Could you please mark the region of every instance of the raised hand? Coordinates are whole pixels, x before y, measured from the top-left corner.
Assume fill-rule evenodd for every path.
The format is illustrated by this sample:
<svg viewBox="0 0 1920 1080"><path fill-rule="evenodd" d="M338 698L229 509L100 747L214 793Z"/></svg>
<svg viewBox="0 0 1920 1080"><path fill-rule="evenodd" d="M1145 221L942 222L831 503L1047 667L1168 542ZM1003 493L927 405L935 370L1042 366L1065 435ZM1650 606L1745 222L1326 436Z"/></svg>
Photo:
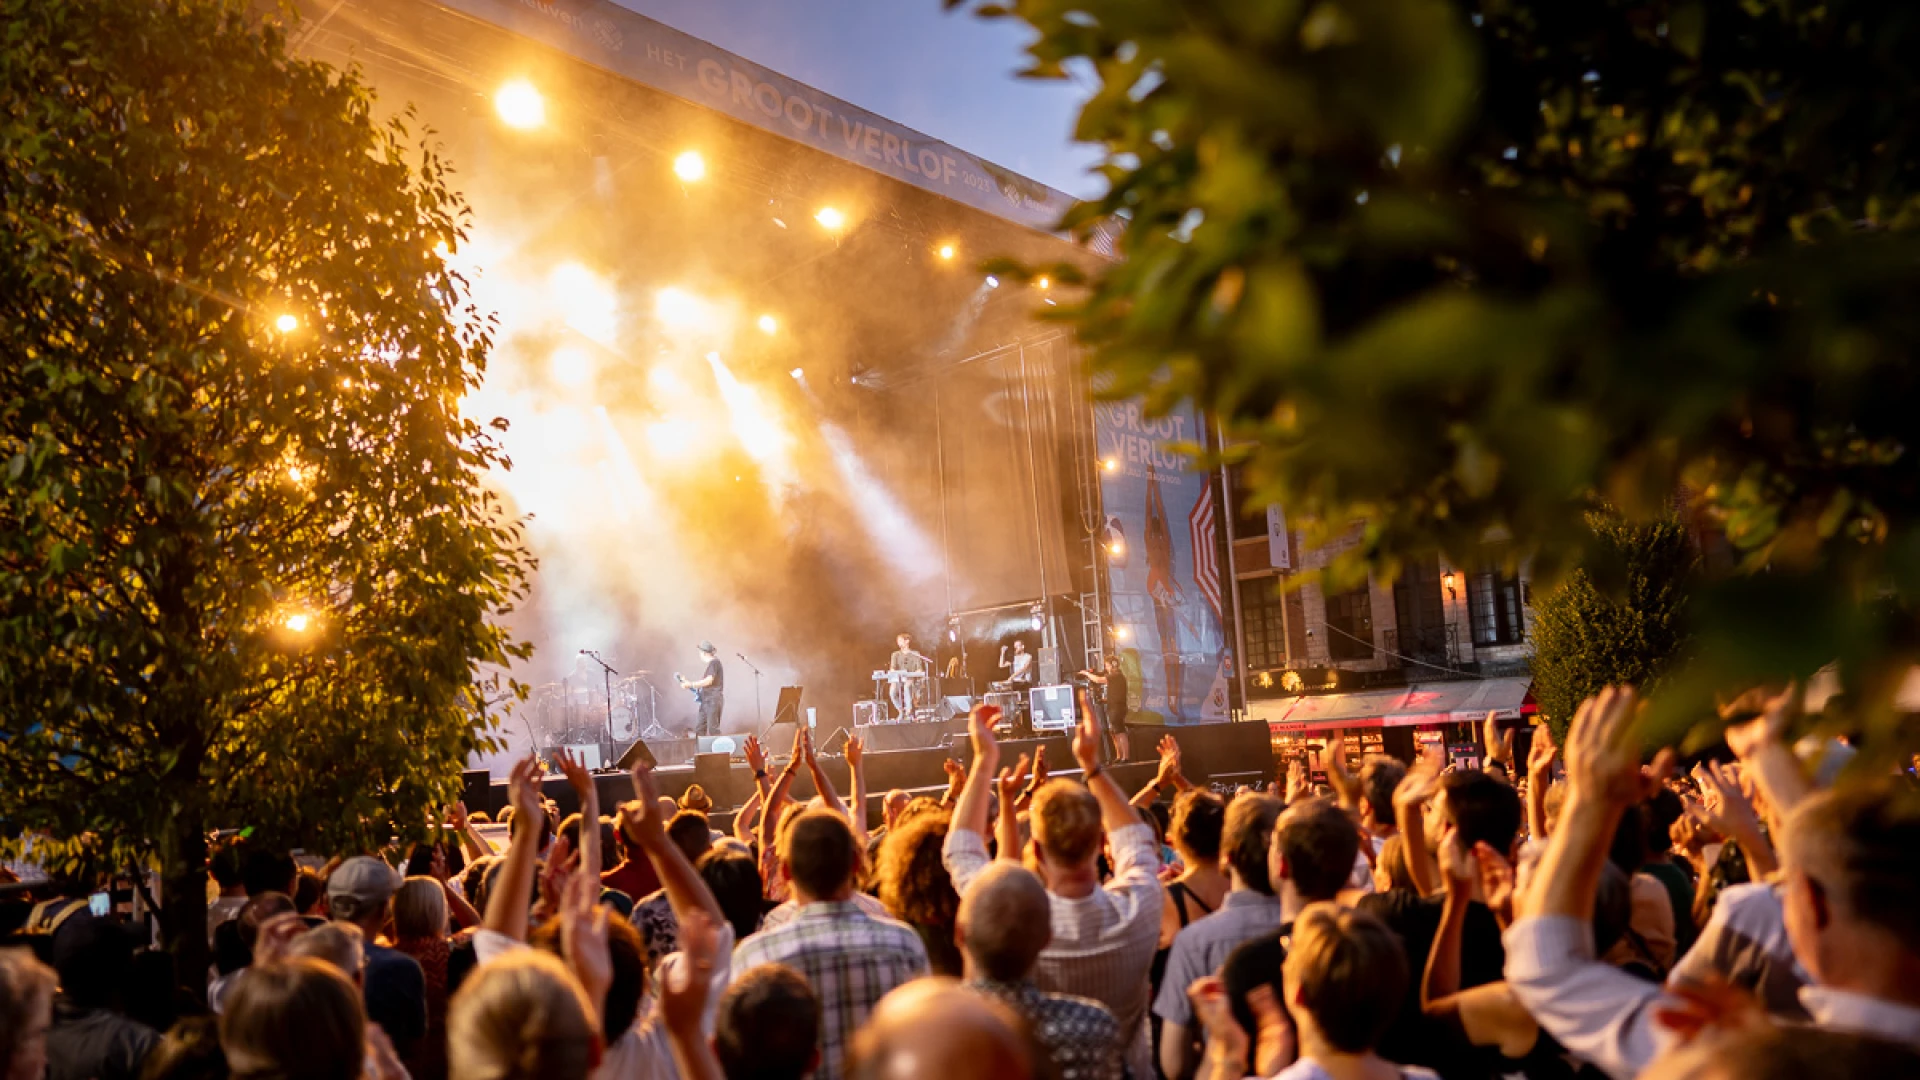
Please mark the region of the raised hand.
<svg viewBox="0 0 1920 1080"><path fill-rule="evenodd" d="M948 788L942 800L945 805L950 806L957 801L967 778L966 769L956 760L950 757L944 760L943 767L948 779Z"/></svg>
<svg viewBox="0 0 1920 1080"><path fill-rule="evenodd" d="M1162 735L1157 747L1161 759L1156 777L1156 785L1163 785L1183 779L1181 750L1173 734Z"/></svg>
<svg viewBox="0 0 1920 1080"><path fill-rule="evenodd" d="M1758 814L1731 768L1718 762L1707 762L1695 766L1692 774L1701 787L1705 822L1724 835L1736 838L1757 835L1760 830Z"/></svg>
<svg viewBox="0 0 1920 1080"><path fill-rule="evenodd" d="M857 769L861 766L864 755L864 742L862 738L856 735L849 735L845 741L844 746L844 757L850 769Z"/></svg>
<svg viewBox="0 0 1920 1080"><path fill-rule="evenodd" d="M530 827L537 817L547 814L540 794L539 785L541 767L537 757L530 755L515 763L510 772L509 789L509 798L517 816L525 817Z"/></svg>
<svg viewBox="0 0 1920 1080"><path fill-rule="evenodd" d="M1728 747L1740 761L1748 761L1769 745L1782 742L1790 724L1800 711L1800 696L1796 685L1790 684L1783 692L1769 699L1765 704L1759 716L1745 722L1728 726L1725 736Z"/></svg>
<svg viewBox="0 0 1920 1080"><path fill-rule="evenodd" d="M577 873L567 884L559 911L562 952L598 1010L602 1005L613 978L612 963L608 939L608 908L599 904L600 883L591 873Z"/></svg>
<svg viewBox="0 0 1920 1080"><path fill-rule="evenodd" d="M1502 928L1511 924L1513 916L1515 873L1512 863L1487 842L1476 842L1471 851L1472 858L1477 865L1478 878L1484 903L1493 911Z"/></svg>
<svg viewBox="0 0 1920 1080"><path fill-rule="evenodd" d="M1228 994L1223 979L1215 974L1197 980L1189 986L1187 992L1195 1017L1206 1034L1207 1054L1210 1063L1244 1063L1250 1044L1249 1036L1233 1016ZM1243 1064L1237 1071L1245 1072Z"/></svg>
<svg viewBox="0 0 1920 1080"><path fill-rule="evenodd" d="M470 823L468 810L463 801L456 801L449 810L447 817L447 822L457 833L465 833Z"/></svg>
<svg viewBox="0 0 1920 1080"><path fill-rule="evenodd" d="M976 704L970 712L968 720L968 727L975 767L983 769L990 774L998 767L1000 751L994 731L1003 711L996 705Z"/></svg>
<svg viewBox="0 0 1920 1080"><path fill-rule="evenodd" d="M712 986L714 968L719 949L720 927L706 910L693 909L680 917L678 939L680 959L678 964L666 972L667 977L660 980L659 992L662 1016L671 1031L685 1035L697 1035Z"/></svg>
<svg viewBox="0 0 1920 1080"><path fill-rule="evenodd" d="M1498 763L1510 767L1512 760L1512 730L1503 731L1498 724L1498 711L1489 711L1483 722L1483 739L1487 752L1487 760L1489 764Z"/></svg>
<svg viewBox="0 0 1920 1080"><path fill-rule="evenodd" d="M1287 769L1284 801L1290 806L1311 796L1311 788L1304 760L1298 756L1289 761Z"/></svg>
<svg viewBox="0 0 1920 1080"><path fill-rule="evenodd" d="M1090 774L1097 770L1100 747L1100 738L1090 697L1083 688L1079 693L1080 715L1072 736L1072 753L1084 772Z"/></svg>
<svg viewBox="0 0 1920 1080"><path fill-rule="evenodd" d="M1013 767L1001 769L997 781L997 792L1003 812L1015 806L1027 781L1027 775L1031 759L1028 754L1022 753Z"/></svg>
<svg viewBox="0 0 1920 1080"><path fill-rule="evenodd" d="M796 725L795 732L787 769L794 769L804 762L807 756L809 747L808 730L804 725Z"/></svg>
<svg viewBox="0 0 1920 1080"><path fill-rule="evenodd" d="M766 772L766 758L764 750L756 737L749 734L744 740L743 749L744 758L752 771L757 775Z"/></svg>
<svg viewBox="0 0 1920 1080"><path fill-rule="evenodd" d="M1396 787L1392 799L1395 809L1420 806L1429 800L1437 789L1444 766L1444 751L1429 750L1422 753Z"/></svg>
<svg viewBox="0 0 1920 1080"><path fill-rule="evenodd" d="M1545 784L1550 782L1550 772L1557 750L1552 738L1551 729L1544 723L1532 728L1532 738L1528 756L1528 775L1532 784Z"/></svg>
<svg viewBox="0 0 1920 1080"><path fill-rule="evenodd" d="M1035 755L1032 778L1026 794L1028 798L1047 782L1049 771L1046 755L1046 744L1042 743L1035 749Z"/></svg>
<svg viewBox="0 0 1920 1080"><path fill-rule="evenodd" d="M1632 687L1609 687L1579 705L1568 732L1568 744L1564 749L1570 798L1586 798L1617 805L1629 805L1649 793L1649 780L1657 788L1659 775L1672 765L1672 750L1663 750L1656 760L1652 777L1640 765L1640 745L1634 729L1639 703Z"/></svg>
<svg viewBox="0 0 1920 1080"><path fill-rule="evenodd" d="M586 768L583 760L566 748L562 748L556 755L562 772L569 785L583 801L593 785L593 780Z"/></svg>

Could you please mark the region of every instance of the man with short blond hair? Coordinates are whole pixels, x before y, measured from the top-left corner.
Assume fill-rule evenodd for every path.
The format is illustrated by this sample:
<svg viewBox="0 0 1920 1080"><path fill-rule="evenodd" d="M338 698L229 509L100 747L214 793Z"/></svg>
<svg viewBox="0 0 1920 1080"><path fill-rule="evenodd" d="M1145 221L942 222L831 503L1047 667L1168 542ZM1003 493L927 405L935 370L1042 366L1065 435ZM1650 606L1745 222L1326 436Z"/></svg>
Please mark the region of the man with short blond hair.
<svg viewBox="0 0 1920 1080"><path fill-rule="evenodd" d="M1049 893L1052 941L1040 952L1033 977L1041 990L1092 999L1107 1007L1118 1022L1127 1069L1135 1076L1153 1076L1153 1057L1147 1027L1149 969L1157 946L1165 895L1157 879L1159 855L1152 828L1142 822L1126 796L1099 762L1100 736L1090 703L1084 700L1071 745L1086 782L1084 787L1062 778L1045 785L1036 796L1031 812L1033 865ZM999 710L981 705L969 718L974 757L943 852L947 869L964 903L970 885L989 865L985 836L989 795L999 766L1000 750L992 731ZM1103 884L1098 866L1103 831L1112 855L1112 877ZM1000 854L1002 859L1019 859L1011 843Z"/></svg>

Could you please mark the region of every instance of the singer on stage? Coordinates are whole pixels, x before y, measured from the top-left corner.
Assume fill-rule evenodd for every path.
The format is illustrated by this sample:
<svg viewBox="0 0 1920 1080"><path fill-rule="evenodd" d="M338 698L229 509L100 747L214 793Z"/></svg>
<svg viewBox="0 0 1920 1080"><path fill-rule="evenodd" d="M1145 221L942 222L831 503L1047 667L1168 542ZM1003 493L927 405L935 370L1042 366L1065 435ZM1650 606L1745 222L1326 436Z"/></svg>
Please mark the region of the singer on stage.
<svg viewBox="0 0 1920 1080"><path fill-rule="evenodd" d="M693 691L698 707L698 717L694 733L698 737L719 735L724 705L724 667L718 659L715 646L709 641L702 641L697 648L705 664L703 678L690 681L676 674L680 687Z"/></svg>

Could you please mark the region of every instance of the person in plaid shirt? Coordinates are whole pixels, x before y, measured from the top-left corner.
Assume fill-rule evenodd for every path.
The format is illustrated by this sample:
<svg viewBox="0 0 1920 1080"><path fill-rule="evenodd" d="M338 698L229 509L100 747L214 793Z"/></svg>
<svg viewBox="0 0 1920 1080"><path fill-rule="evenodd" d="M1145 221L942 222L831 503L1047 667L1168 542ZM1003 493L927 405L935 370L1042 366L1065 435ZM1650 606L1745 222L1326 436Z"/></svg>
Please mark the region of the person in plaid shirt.
<svg viewBox="0 0 1920 1080"><path fill-rule="evenodd" d="M1038 791L1031 806L1033 863L1049 891L1052 940L1039 954L1034 979L1041 990L1093 999L1108 1008L1119 1023L1120 1044L1128 1070L1140 1078L1155 1075L1148 1028L1149 970L1157 947L1165 897L1157 876L1161 863L1153 829L1140 819L1125 794L1099 763L1100 738L1093 712L1083 700L1082 719L1073 736L1073 754L1083 770L1086 786L1063 779L1051 780ZM985 836L988 800L1001 754L992 730L998 709L980 705L969 718L974 758L943 853L952 882L964 901L970 886L989 865ZM1001 858L1017 861L1021 855L1012 816L1002 814ZM1113 861L1113 876L1102 885L1097 866L1103 828Z"/></svg>
<svg viewBox="0 0 1920 1080"><path fill-rule="evenodd" d="M1034 874L1009 860L999 860L978 875L961 904L957 929L965 959L966 988L1000 1001L1026 1020L1033 1036L1057 1068L1061 1080L1120 1080L1123 1074L1119 1024L1105 1007L1091 999L1043 992L1032 981L1034 964L1051 937L1050 901L1044 886Z"/></svg>
<svg viewBox="0 0 1920 1080"><path fill-rule="evenodd" d="M812 987L822 1010L820 1061L815 1080L836 1080L845 1075L846 1053L854 1035L881 998L896 987L928 972L928 956L916 932L902 923L869 915L852 898L862 856L850 826L840 814L822 807L799 814L786 829L780 851L780 869L800 907L798 914L784 925L752 935L737 946L732 967L737 974L767 963L783 964L802 974Z"/></svg>

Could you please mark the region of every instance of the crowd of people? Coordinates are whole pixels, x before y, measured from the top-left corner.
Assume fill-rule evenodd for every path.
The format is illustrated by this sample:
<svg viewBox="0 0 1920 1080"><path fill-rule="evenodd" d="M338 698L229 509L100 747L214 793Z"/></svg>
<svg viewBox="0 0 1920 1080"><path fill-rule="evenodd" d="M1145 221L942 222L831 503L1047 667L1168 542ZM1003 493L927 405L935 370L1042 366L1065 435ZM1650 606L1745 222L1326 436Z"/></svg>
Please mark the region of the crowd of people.
<svg viewBox="0 0 1920 1080"><path fill-rule="evenodd" d="M603 811L594 778L570 756L558 763L581 809L563 817L540 790L541 766L529 757L511 770L505 851L494 852L472 817L455 807L444 843L341 857L314 871L282 853L232 846L213 858L207 982L181 987L169 960L68 886L34 903L0 955L0 1067L6 1080L709 1080L971 1077L1097 1080L1652 1077L1920 1076L1920 797L1907 776L1860 776L1839 740L1789 741L1793 694L1751 695L1731 704L1726 742L1682 775L1670 749L1647 759L1635 736L1638 700L1623 688L1585 702L1560 747L1539 727L1516 761L1513 732L1488 720L1483 769L1374 756L1352 771L1336 742L1322 788L1296 760L1266 789L1219 793L1188 782L1176 738L1164 737L1154 778L1131 795L1104 764L1092 715L1072 734L1073 771L1056 775L1042 755L1004 762L990 706L970 717L971 759L940 797L888 791L869 815L863 746L849 740L844 801L803 730L779 768L749 739L755 792L722 834L704 791L667 799L647 766L632 771L633 798ZM790 791L804 768L818 795L801 802Z"/></svg>

